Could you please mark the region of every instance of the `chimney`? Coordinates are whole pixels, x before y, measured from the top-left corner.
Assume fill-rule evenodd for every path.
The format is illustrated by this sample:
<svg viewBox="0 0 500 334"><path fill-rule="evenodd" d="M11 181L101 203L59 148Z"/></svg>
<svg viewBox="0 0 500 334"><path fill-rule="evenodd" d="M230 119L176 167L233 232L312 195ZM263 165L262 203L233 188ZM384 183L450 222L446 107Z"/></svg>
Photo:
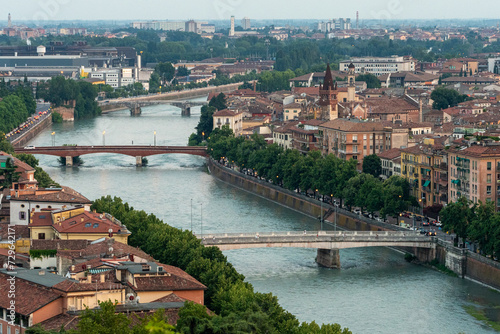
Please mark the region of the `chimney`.
<svg viewBox="0 0 500 334"><path fill-rule="evenodd" d="M423 108L422 99L419 99L419 122L423 122Z"/></svg>
<svg viewBox="0 0 500 334"><path fill-rule="evenodd" d="M105 275L106 274L102 273L100 275L100 282L103 283L105 282Z"/></svg>
<svg viewBox="0 0 500 334"><path fill-rule="evenodd" d="M71 267L71 271L74 272L75 270L75 265L72 265Z"/></svg>
<svg viewBox="0 0 500 334"><path fill-rule="evenodd" d="M90 273L87 277L87 283L92 283L92 276Z"/></svg>

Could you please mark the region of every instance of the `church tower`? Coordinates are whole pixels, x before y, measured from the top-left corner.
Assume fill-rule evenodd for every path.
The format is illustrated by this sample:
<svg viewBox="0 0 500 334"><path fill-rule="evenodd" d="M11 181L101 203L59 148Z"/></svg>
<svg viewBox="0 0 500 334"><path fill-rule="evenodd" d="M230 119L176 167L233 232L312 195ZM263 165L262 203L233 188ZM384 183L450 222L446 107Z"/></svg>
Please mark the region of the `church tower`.
<svg viewBox="0 0 500 334"><path fill-rule="evenodd" d="M320 97L319 104L321 108L321 119L326 120L332 120L338 118L338 114L337 95L338 93L337 88L337 84L333 80L331 71L329 63L326 70L323 86L319 90Z"/></svg>
<svg viewBox="0 0 500 334"><path fill-rule="evenodd" d="M355 100L355 89L356 91L355 84L355 66L352 62L348 67L348 74L347 78L348 78L347 98L347 102L354 102Z"/></svg>
<svg viewBox="0 0 500 334"><path fill-rule="evenodd" d="M11 15L9 12L8 17L8 28L11 28L12 26Z"/></svg>

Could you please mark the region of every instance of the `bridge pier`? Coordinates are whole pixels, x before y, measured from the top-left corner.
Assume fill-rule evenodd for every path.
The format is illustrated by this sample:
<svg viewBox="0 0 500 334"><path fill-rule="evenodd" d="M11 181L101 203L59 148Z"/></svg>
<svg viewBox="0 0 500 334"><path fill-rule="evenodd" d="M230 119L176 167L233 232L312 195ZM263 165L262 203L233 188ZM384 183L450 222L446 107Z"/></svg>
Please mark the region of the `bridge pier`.
<svg viewBox="0 0 500 334"><path fill-rule="evenodd" d="M188 105L184 106L183 105L181 115L184 116L190 116L191 107Z"/></svg>
<svg viewBox="0 0 500 334"><path fill-rule="evenodd" d="M341 267L340 262L339 249L317 249L317 255L316 262L320 265L324 267L338 269Z"/></svg>
<svg viewBox="0 0 500 334"><path fill-rule="evenodd" d="M136 166L138 167L142 167L142 156L136 156Z"/></svg>
<svg viewBox="0 0 500 334"><path fill-rule="evenodd" d="M134 105L130 110L131 116L136 116L141 115L142 111L140 106L136 105Z"/></svg>
<svg viewBox="0 0 500 334"><path fill-rule="evenodd" d="M66 156L66 166L71 167L73 166L73 157L71 156Z"/></svg>

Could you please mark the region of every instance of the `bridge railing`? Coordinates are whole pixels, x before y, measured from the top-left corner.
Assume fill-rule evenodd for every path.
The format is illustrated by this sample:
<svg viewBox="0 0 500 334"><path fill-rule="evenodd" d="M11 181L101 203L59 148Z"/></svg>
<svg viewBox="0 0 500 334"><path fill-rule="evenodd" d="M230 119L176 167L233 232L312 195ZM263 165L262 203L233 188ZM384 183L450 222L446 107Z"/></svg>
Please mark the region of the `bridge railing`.
<svg viewBox="0 0 500 334"><path fill-rule="evenodd" d="M207 237L207 236L219 238L236 237L255 237L256 235L260 237L275 237L298 236L368 236L375 236L383 237L381 236L402 237L414 235L422 236L416 231L309 231L298 231L276 232L263 232L229 233L212 233L204 234L203 236Z"/></svg>
<svg viewBox="0 0 500 334"><path fill-rule="evenodd" d="M202 240L202 244L213 245L231 244L254 243L261 243L314 242L350 242L348 241L359 242L363 241L370 242L419 242L424 243L435 242L436 238L423 235L413 232L391 232L387 231L381 232L367 232L353 231L349 232L339 231L329 231L309 232L282 232L275 233L271 232L263 233L235 233L213 234L206 234L197 237Z"/></svg>

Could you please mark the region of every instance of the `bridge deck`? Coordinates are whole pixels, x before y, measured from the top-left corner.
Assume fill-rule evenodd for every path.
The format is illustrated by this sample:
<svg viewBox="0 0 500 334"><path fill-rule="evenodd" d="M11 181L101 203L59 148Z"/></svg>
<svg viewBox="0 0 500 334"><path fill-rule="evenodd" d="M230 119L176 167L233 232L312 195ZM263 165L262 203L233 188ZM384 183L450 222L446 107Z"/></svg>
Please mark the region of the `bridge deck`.
<svg viewBox="0 0 500 334"><path fill-rule="evenodd" d="M16 148L14 153L18 154L20 153L33 154L50 155L64 157L74 157L88 154L105 153L110 153L127 155L135 157L139 156L142 157L161 154L186 154L203 156L207 156L206 147L192 146L152 146L130 145L125 145L115 146L111 145L101 146L95 145L97 146L56 146L27 148Z"/></svg>
<svg viewBox="0 0 500 334"><path fill-rule="evenodd" d="M322 248L324 249L343 248L372 247L393 246L408 247L433 248L435 244L435 238L421 235L417 232L404 232L400 231L394 232L390 231L374 232L348 231L321 231L317 232L276 232L254 233L242 233L208 234L197 237L202 239L202 244L206 246L216 246L223 250L247 248L276 247Z"/></svg>

